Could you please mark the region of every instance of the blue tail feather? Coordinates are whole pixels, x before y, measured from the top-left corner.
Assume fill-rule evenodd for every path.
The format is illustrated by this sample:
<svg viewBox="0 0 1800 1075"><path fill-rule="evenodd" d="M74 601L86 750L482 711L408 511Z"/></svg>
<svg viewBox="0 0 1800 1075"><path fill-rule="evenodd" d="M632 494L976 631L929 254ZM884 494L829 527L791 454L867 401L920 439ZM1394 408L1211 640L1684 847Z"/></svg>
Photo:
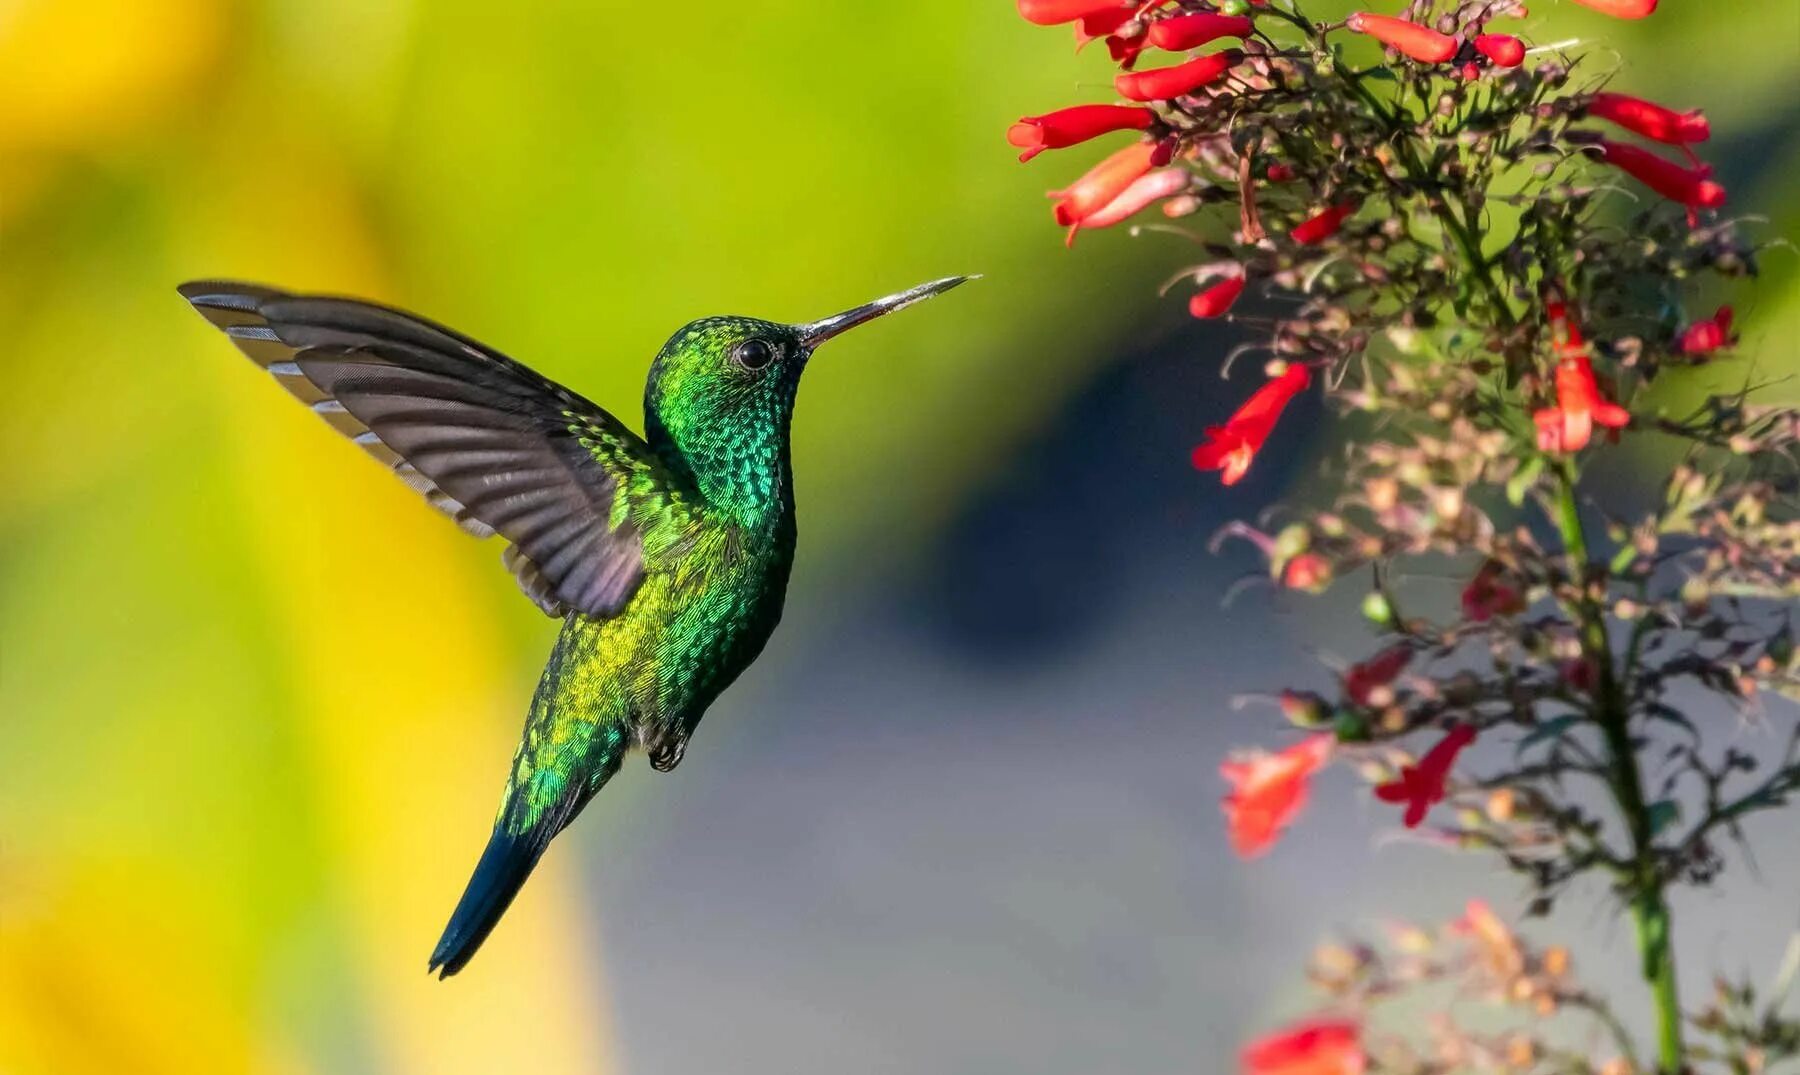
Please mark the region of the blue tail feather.
<svg viewBox="0 0 1800 1075"><path fill-rule="evenodd" d="M429 969L445 979L461 970L481 946L535 867L549 841L540 829L517 834L507 832L503 824L497 825L431 958Z"/></svg>

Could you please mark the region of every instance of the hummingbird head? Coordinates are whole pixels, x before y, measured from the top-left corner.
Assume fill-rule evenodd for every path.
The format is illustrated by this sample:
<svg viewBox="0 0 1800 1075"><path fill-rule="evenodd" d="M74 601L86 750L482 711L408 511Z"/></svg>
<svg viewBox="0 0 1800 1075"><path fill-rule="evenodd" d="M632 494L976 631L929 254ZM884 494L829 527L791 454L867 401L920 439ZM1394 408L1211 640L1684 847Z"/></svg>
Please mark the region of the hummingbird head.
<svg viewBox="0 0 1800 1075"><path fill-rule="evenodd" d="M684 468L710 502L748 517L758 517L779 507L792 492L787 487L788 435L799 379L817 346L854 327L956 287L972 277L952 277L924 284L811 323L785 324L738 316L705 317L680 328L661 349L649 373L645 400L647 439L668 461Z"/></svg>

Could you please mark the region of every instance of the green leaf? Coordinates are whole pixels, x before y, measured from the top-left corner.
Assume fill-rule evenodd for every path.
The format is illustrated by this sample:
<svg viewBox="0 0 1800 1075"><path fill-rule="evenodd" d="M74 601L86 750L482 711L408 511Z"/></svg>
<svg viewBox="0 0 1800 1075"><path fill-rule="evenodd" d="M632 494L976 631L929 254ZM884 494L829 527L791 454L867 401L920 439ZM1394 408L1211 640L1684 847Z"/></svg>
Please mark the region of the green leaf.
<svg viewBox="0 0 1800 1075"><path fill-rule="evenodd" d="M1506 498L1515 508L1522 505L1526 494L1542 473L1544 466L1543 456L1532 456L1508 481L1506 487Z"/></svg>
<svg viewBox="0 0 1800 1075"><path fill-rule="evenodd" d="M1518 743L1515 754L1520 755L1536 744L1561 738L1582 721L1582 716L1574 714L1568 714L1542 722Z"/></svg>
<svg viewBox="0 0 1800 1075"><path fill-rule="evenodd" d="M1665 799L1650 804L1647 811L1650 835L1654 837L1680 819L1680 805L1675 800Z"/></svg>

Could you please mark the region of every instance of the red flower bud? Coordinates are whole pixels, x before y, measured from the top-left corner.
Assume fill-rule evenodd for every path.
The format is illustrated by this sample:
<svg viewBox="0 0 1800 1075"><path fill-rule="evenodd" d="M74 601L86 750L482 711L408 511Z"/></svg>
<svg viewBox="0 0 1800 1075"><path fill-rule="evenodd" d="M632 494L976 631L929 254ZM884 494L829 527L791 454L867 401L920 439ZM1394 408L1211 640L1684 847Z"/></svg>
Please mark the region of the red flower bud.
<svg viewBox="0 0 1800 1075"><path fill-rule="evenodd" d="M1192 176L1186 169L1168 168L1146 174L1135 180L1113 199L1084 218L1071 224L1065 243L1072 247L1078 230L1109 227L1131 217L1156 201L1185 191L1192 182Z"/></svg>
<svg viewBox="0 0 1800 1075"><path fill-rule="evenodd" d="M1070 186L1060 191L1052 191L1049 196L1058 200L1053 208L1057 224L1066 227L1076 225L1115 199L1129 186L1152 167L1153 142L1138 142L1106 158Z"/></svg>
<svg viewBox="0 0 1800 1075"><path fill-rule="evenodd" d="M1292 180L1296 175L1296 171L1292 166L1281 163L1270 164L1266 171L1266 177L1270 182L1281 183Z"/></svg>
<svg viewBox="0 0 1800 1075"><path fill-rule="evenodd" d="M1334 571L1329 561L1316 553L1303 553L1288 560L1283 569L1282 582L1287 588L1316 593L1324 591L1332 581Z"/></svg>
<svg viewBox="0 0 1800 1075"><path fill-rule="evenodd" d="M1112 105L1081 105L1034 117L1024 117L1009 129L1007 137L1011 144L1024 150L1019 160L1026 162L1046 149L1065 148L1114 131L1147 129L1156 122L1156 114L1149 108Z"/></svg>
<svg viewBox="0 0 1800 1075"><path fill-rule="evenodd" d="M1234 274L1200 291L1190 299L1189 309L1192 316L1202 319L1212 319L1224 315L1235 303L1245 288L1246 281L1240 266Z"/></svg>
<svg viewBox="0 0 1800 1075"><path fill-rule="evenodd" d="M1351 702L1360 706L1369 705L1374 689L1390 685L1410 663L1413 657L1413 649L1404 642L1393 644L1369 658L1348 668L1343 676L1344 693Z"/></svg>
<svg viewBox="0 0 1800 1075"><path fill-rule="evenodd" d="M1341 203L1320 211L1291 229L1290 236L1294 241L1302 245L1316 245L1336 234L1345 220L1356 212L1358 206L1353 203Z"/></svg>
<svg viewBox="0 0 1800 1075"><path fill-rule="evenodd" d="M1730 331L1734 314L1731 306L1721 306L1712 318L1691 324L1681 333L1676 347L1680 353L1693 356L1703 356L1731 345L1736 340Z"/></svg>
<svg viewBox="0 0 1800 1075"><path fill-rule="evenodd" d="M1594 95L1586 108L1590 115L1606 120L1643 137L1671 145L1682 145L1706 141L1710 136L1710 124L1699 110L1682 113L1642 99L1624 94L1601 92Z"/></svg>
<svg viewBox="0 0 1800 1075"><path fill-rule="evenodd" d="M1503 34L1485 34L1477 37L1474 42L1477 51L1499 66L1509 68L1518 67L1524 60L1526 51L1522 42L1515 36Z"/></svg>
<svg viewBox="0 0 1800 1075"><path fill-rule="evenodd" d="M1197 48L1221 37L1243 38L1252 32L1253 20L1246 16L1231 16L1207 12L1203 12L1162 19L1149 25L1148 34L1149 44L1167 51L1184 51Z"/></svg>
<svg viewBox="0 0 1800 1075"><path fill-rule="evenodd" d="M1578 3L1611 16L1627 19L1641 19L1649 16L1656 11L1658 0L1574 0Z"/></svg>
<svg viewBox="0 0 1800 1075"><path fill-rule="evenodd" d="M1461 593L1461 606L1465 618L1476 623L1486 622L1499 615L1514 615L1526 609L1525 598L1509 578L1504 568L1498 562L1490 560L1485 562Z"/></svg>
<svg viewBox="0 0 1800 1075"><path fill-rule="evenodd" d="M1243 53L1236 49L1228 49L1170 67L1117 76L1114 87L1121 96L1138 101L1159 101L1186 95L1219 79L1231 67L1241 61Z"/></svg>
<svg viewBox="0 0 1800 1075"><path fill-rule="evenodd" d="M1415 60L1425 63L1444 63L1456 55L1459 46L1455 38L1410 21L1394 17L1362 12L1351 14L1346 22L1347 27L1354 31L1368 34L1384 44Z"/></svg>
<svg viewBox="0 0 1800 1075"><path fill-rule="evenodd" d="M1026 20L1039 25L1053 25L1070 22L1092 15L1099 15L1116 8L1131 8L1131 3L1122 3L1118 0L1017 0L1018 11Z"/></svg>
<svg viewBox="0 0 1800 1075"><path fill-rule="evenodd" d="M1664 197L1693 209L1702 208L1717 209L1726 203L1726 193L1723 187L1709 178L1709 170L1702 168L1687 168L1634 145L1602 141L1599 146L1603 160L1625 171Z"/></svg>

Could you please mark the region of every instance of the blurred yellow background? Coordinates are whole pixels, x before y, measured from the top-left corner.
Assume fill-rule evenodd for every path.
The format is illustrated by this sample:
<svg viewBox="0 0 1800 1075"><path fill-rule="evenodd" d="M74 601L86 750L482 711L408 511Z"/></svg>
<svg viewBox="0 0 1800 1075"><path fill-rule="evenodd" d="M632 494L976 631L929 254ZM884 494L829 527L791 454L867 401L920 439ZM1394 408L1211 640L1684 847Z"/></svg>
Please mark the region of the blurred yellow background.
<svg viewBox="0 0 1800 1075"><path fill-rule="evenodd" d="M1005 0L822 4L788 0L688 4L166 0L0 0L0 360L9 396L0 456L0 1070L16 1073L613 1070L613 1001L578 860L583 829L561 843L471 972L446 985L426 977L425 959L476 854L551 626L515 593L493 547L473 544L262 378L177 299L176 282L223 275L387 300L451 324L562 380L637 424L643 371L662 339L688 318L727 311L799 321L946 273L985 272L982 284L838 344L809 376L796 432L805 566L792 607L932 536L1003 456L1057 415L1058 401L1150 324L1172 323L1150 293L1178 255L1101 234L1065 255L1042 201L1093 154L1016 165L1002 135L1017 115L1106 96L1097 57L1070 60L1066 35L1025 26ZM1800 144L1733 144L1732 134L1793 110L1796 7L1669 1L1652 23L1616 26L1564 3L1535 4L1539 40L1603 30L1633 64L1622 85L1709 111L1727 156L1766 155L1735 203L1792 235ZM1792 253L1781 252L1746 315L1746 337L1792 371L1800 311ZM1197 772L1196 818L1214 792Z"/></svg>

